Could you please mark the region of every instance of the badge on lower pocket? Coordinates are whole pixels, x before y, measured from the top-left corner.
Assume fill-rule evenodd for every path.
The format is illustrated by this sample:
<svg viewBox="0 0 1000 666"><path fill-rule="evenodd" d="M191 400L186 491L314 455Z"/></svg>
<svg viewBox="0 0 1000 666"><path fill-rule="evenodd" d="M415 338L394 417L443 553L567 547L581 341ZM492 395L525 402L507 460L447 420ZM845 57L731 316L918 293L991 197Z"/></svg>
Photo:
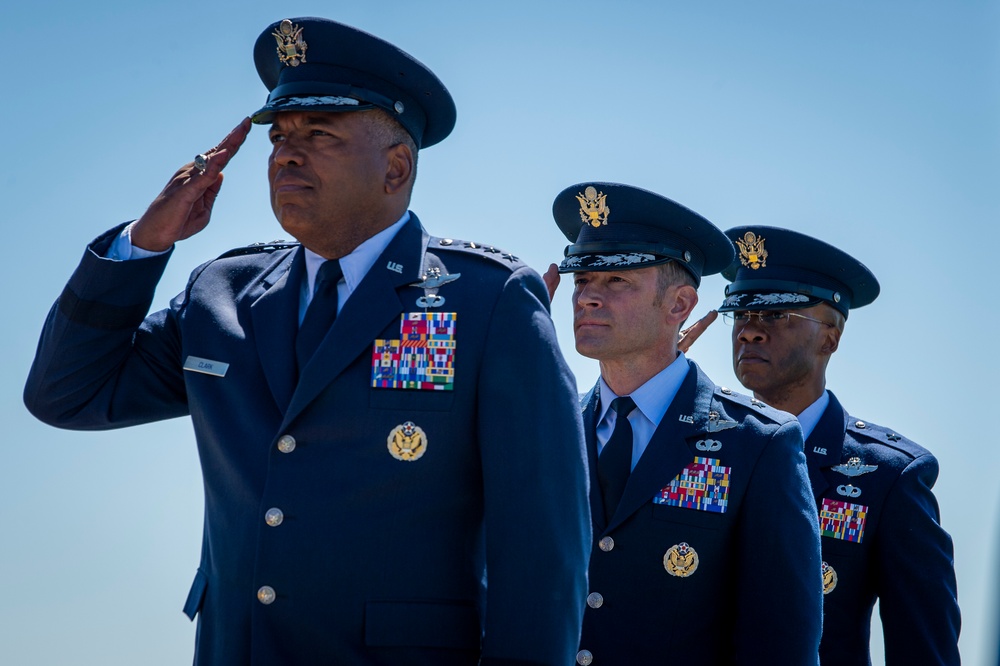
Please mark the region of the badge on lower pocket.
<svg viewBox="0 0 1000 666"><path fill-rule="evenodd" d="M427 445L427 437L423 430L412 422L408 421L392 429L387 441L388 451L397 460L409 462L415 461L422 457L426 451Z"/></svg>
<svg viewBox="0 0 1000 666"><path fill-rule="evenodd" d="M823 594L825 595L834 590L838 582L838 577L836 572L833 567L824 561L822 565Z"/></svg>
<svg viewBox="0 0 1000 666"><path fill-rule="evenodd" d="M669 575L677 577L687 577L693 574L699 566L699 558L697 553L687 542L682 542L673 546L667 550L663 558L663 565Z"/></svg>

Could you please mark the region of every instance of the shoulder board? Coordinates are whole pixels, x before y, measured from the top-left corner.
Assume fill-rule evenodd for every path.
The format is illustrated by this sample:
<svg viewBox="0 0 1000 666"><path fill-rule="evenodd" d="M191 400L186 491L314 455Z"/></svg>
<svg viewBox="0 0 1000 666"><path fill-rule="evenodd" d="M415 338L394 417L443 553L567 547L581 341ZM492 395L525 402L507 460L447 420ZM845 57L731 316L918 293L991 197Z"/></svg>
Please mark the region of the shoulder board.
<svg viewBox="0 0 1000 666"><path fill-rule="evenodd" d="M777 423L785 423L794 419L794 416L772 407L761 401L749 395L743 394L723 386L717 386L715 392L715 396L720 399L726 400L750 409L759 414Z"/></svg>
<svg viewBox="0 0 1000 666"><path fill-rule="evenodd" d="M470 241L447 238L430 237L428 245L428 251L446 250L459 251L491 258L495 261L507 266L519 266L523 264L518 257L506 251L491 245Z"/></svg>
<svg viewBox="0 0 1000 666"><path fill-rule="evenodd" d="M267 252L268 253L278 250L289 249L297 247L301 244L293 241L280 240L277 240L266 243L262 242L253 243L243 247L235 248L224 253L218 257L219 259Z"/></svg>
<svg viewBox="0 0 1000 666"><path fill-rule="evenodd" d="M906 452L913 453L918 450L917 456L925 450L920 446L893 430L883 426L849 416L847 426L848 431L861 438L872 440L885 444Z"/></svg>

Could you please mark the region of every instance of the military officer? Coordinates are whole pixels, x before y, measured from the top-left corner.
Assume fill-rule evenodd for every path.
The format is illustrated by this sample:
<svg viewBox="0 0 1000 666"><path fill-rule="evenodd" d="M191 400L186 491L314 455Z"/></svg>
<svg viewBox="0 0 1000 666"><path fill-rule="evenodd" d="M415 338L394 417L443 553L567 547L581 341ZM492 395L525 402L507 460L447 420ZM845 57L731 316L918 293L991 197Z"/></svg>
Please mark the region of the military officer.
<svg viewBox="0 0 1000 666"><path fill-rule="evenodd" d="M823 665L869 665L869 635L873 604L879 599L887 665L959 664L958 639L960 623L951 537L942 529L932 488L938 474L938 463L932 454L894 430L851 415L826 386L826 367L838 347L850 310L872 303L881 287L870 270L848 254L817 239L790 230L761 226L740 226L725 232L739 249L738 258L722 273L730 282L720 312L732 325L733 368L740 381L758 399L797 416L805 435L805 449L822 538L824 597L824 629L820 652Z"/></svg>
<svg viewBox="0 0 1000 666"><path fill-rule="evenodd" d="M574 381L558 349L542 280L513 255L479 243L431 237L408 207L418 151L446 138L456 121L452 97L432 72L403 51L369 34L326 19L301 18L278 21L263 30L253 49L257 69L271 96L251 121L270 126L269 184L273 211L282 227L301 242L244 247L199 266L167 309L145 316L174 243L204 229L222 182L222 170L251 130L247 119L214 149L181 168L138 221L118 226L94 240L49 315L23 397L37 418L63 428L106 429L190 414L194 425L206 490L205 534L201 560L184 612L198 620L196 664L560 665L575 658L584 603L590 534L583 436Z"/></svg>
<svg viewBox="0 0 1000 666"><path fill-rule="evenodd" d="M799 427L793 418L757 400L716 385L676 348L679 329L697 303L701 276L719 272L733 260L734 248L720 230L698 214L660 195L627 185L592 182L571 186L555 197L553 217L570 242L558 271L573 274L574 335L577 352L600 361L601 376L582 405L590 466L593 539L587 605L577 663L583 665L718 664L747 663L804 665L817 663L822 608L819 541Z"/></svg>

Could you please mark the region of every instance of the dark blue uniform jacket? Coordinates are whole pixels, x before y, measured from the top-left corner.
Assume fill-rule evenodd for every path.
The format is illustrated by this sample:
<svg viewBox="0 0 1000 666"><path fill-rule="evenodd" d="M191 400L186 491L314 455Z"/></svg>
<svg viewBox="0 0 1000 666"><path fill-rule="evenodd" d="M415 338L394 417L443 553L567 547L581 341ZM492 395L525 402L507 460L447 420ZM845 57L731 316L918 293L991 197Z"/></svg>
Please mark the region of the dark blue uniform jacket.
<svg viewBox="0 0 1000 666"><path fill-rule="evenodd" d="M48 317L25 391L26 405L40 419L60 427L104 430L190 414L197 440L205 486L205 528L201 562L185 611L199 617L196 664L349 664L410 665L541 664L565 666L575 655L585 595L589 534L586 463L575 383L558 349L543 282L527 266L493 248L429 237L412 215L354 292L312 360L297 378L294 345L304 263L298 246L231 253L198 268L168 308L145 317L167 256L123 262L101 258L120 227L95 240ZM400 338L401 314L424 310L415 303L426 291L415 287L428 263L460 278L439 288L445 304L433 311L456 313L454 391L371 388L374 340ZM401 461L388 452L392 432L407 421L423 430L426 448L419 460ZM229 364L224 376L182 369L191 358ZM264 521L269 509L280 509L284 519L275 527ZM275 591L272 604L261 603L258 592L266 586Z"/></svg>
<svg viewBox="0 0 1000 666"><path fill-rule="evenodd" d="M915 664L956 665L961 663L957 646L960 624L952 541L940 525L939 510L932 489L938 475L938 462L928 451L893 431L849 415L831 392L830 403L805 444L810 476L821 520L823 558L826 565L823 638L821 645L821 662L829 666L868 665L872 608L878 597L885 644L886 666L909 666ZM850 524L845 525L848 508L850 504ZM842 472L833 468L843 464Z"/></svg>
<svg viewBox="0 0 1000 666"><path fill-rule="evenodd" d="M590 567L590 595L585 613L581 649L591 652L594 666L652 666L658 664L762 664L790 666L816 665L822 610L819 535L798 422L789 415L716 385L692 362L689 373L632 473L617 511L607 525L596 475L596 417L599 400L596 388L584 400L584 419L591 470L591 508L594 536ZM694 562L690 550L697 554L697 567L685 577L668 574L669 550L687 543L687 563ZM677 492L690 496L715 487L715 499L694 507L679 505L668 487L676 480ZM705 476L706 465L712 465L712 478Z"/></svg>

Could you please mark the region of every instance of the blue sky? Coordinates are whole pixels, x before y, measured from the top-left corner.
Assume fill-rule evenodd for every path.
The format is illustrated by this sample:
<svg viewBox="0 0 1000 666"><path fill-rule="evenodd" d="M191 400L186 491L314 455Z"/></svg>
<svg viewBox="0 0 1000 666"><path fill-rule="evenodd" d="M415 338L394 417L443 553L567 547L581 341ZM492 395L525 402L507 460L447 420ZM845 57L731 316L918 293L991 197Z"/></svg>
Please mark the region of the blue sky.
<svg viewBox="0 0 1000 666"><path fill-rule="evenodd" d="M90 239L113 224L139 216L177 167L211 146L267 97L251 62L252 43L269 22L290 16L321 15L355 25L401 46L436 71L457 100L458 123L452 137L423 153L412 207L432 233L486 242L508 249L539 270L560 257L565 242L551 218L551 199L566 186L588 179L636 184L678 200L724 228L745 224L788 226L838 245L869 265L883 286L877 302L852 314L829 373L829 386L856 416L895 428L933 451L942 463L937 493L945 526L954 537L964 626L961 645L966 664L985 663L995 650L1000 532L1000 456L990 400L998 377L993 267L998 247L1000 149L1000 2L892 1L531 2L229 3L42 2L2 10L9 41L6 67L0 183L8 248L2 271L8 305L0 341L10 364L0 383L0 413L8 433L0 495L6 526L0 545L0 570L7 572L0 608L5 664L177 664L190 660L195 627L179 612L198 563L203 505L200 476L190 423L178 420L109 433L65 433L34 422L19 398L43 318ZM233 246L284 237L266 202L266 133L257 128L230 167L210 227L178 247L157 294L157 308L182 288L189 269ZM728 331L720 324L699 341L691 355L718 383L738 387L730 367ZM565 288L552 304L557 329L582 390L594 383L598 368L573 352L569 297ZM697 315L721 303L724 280L705 278Z"/></svg>

